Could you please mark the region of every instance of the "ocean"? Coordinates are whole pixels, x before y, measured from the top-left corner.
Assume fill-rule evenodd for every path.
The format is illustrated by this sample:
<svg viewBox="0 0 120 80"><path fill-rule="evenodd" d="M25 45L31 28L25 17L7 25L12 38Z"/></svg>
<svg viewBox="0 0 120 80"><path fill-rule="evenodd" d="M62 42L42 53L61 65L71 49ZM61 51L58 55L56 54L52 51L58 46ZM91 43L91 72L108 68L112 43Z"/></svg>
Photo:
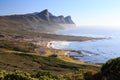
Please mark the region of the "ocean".
<svg viewBox="0 0 120 80"><path fill-rule="evenodd" d="M105 28L99 27L100 28L90 27L79 27L75 28L69 29L57 31L56 34L69 35L80 36L97 37L106 37L104 38L112 37L109 39L96 40L82 41L84 42L76 41L59 41L55 42L51 45L53 49L54 48L56 49L71 50L75 50L80 51L81 49L82 53L83 54L75 53L70 53L69 55L81 61L87 62L90 63L104 63L108 60L113 58L120 57L120 29L111 28L107 27L109 28Z"/></svg>

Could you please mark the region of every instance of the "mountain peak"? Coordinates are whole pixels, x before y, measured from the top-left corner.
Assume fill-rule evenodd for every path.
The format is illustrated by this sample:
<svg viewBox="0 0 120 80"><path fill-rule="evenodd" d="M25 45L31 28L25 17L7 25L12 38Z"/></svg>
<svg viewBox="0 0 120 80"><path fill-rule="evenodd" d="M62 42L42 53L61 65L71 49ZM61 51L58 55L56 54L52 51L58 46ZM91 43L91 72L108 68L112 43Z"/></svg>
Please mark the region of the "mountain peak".
<svg viewBox="0 0 120 80"><path fill-rule="evenodd" d="M74 23L71 18L71 16L66 16L65 18L65 22L70 24L74 24Z"/></svg>
<svg viewBox="0 0 120 80"><path fill-rule="evenodd" d="M46 9L40 12L41 13L48 15L47 14L49 13L48 10L49 9Z"/></svg>
<svg viewBox="0 0 120 80"><path fill-rule="evenodd" d="M65 17L62 15L58 16L54 16L53 14L48 11L48 9L46 9L37 14L39 17L46 21L51 22L57 23L70 24L74 24L74 23L71 18L71 16L67 16Z"/></svg>
<svg viewBox="0 0 120 80"><path fill-rule="evenodd" d="M50 19L49 18L49 14L48 9L46 9L37 14L38 16L44 20L49 21Z"/></svg>
<svg viewBox="0 0 120 80"><path fill-rule="evenodd" d="M66 18L70 18L71 20L71 16L66 16Z"/></svg>

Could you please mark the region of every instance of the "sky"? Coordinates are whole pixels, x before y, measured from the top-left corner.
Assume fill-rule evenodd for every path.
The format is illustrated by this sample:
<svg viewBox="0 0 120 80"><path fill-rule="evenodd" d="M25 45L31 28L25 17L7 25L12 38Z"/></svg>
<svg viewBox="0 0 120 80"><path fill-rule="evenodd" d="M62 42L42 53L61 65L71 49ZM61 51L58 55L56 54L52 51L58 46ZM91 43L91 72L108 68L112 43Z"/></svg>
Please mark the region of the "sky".
<svg viewBox="0 0 120 80"><path fill-rule="evenodd" d="M65 16L70 15L75 23L79 26L105 26L120 27L120 0L0 0L0 15L4 15L19 14L23 14L36 12L40 12L45 9L48 9L49 11L57 16L59 15L63 15Z"/></svg>

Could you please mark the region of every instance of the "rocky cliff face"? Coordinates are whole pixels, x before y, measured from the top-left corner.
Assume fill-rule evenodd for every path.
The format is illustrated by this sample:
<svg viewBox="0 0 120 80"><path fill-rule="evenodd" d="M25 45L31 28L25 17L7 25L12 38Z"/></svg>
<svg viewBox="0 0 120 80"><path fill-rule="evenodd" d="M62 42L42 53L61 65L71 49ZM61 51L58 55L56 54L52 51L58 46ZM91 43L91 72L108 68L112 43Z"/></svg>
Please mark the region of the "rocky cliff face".
<svg viewBox="0 0 120 80"><path fill-rule="evenodd" d="M74 23L71 18L71 16L67 16L66 18L65 16L65 22L69 24L74 24Z"/></svg>
<svg viewBox="0 0 120 80"><path fill-rule="evenodd" d="M36 15L40 17L40 18L49 22L59 23L68 24L74 24L73 20L72 22L71 16L64 17L63 15L59 16L54 16L52 13L48 12L47 8L46 10L44 10L41 12L37 14Z"/></svg>
<svg viewBox="0 0 120 80"><path fill-rule="evenodd" d="M61 29L68 28L72 26L72 27L75 26L75 25L70 16L65 17L61 15L62 16L56 16L51 13L46 9L47 10L43 10L43 11L38 13L38 12L30 14L20 15L3 16L0 16L0 27L5 29L6 27L6 30L9 26L11 30L18 30L16 29L23 30L27 30L41 32L51 32Z"/></svg>

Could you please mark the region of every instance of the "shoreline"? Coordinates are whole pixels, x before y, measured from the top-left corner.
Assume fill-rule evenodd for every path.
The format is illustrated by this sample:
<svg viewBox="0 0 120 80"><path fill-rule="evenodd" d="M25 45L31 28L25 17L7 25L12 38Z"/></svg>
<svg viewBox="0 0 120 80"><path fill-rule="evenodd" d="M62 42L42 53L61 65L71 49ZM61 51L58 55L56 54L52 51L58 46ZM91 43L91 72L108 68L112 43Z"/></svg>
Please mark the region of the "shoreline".
<svg viewBox="0 0 120 80"><path fill-rule="evenodd" d="M41 56L48 57L54 55L56 55L56 57L64 61L78 64L86 64L86 63L78 60L74 58L69 56L70 50L69 50L55 49L50 46L52 43L52 42L56 42L54 41L48 41L48 44L45 46L41 46L35 50L37 54L40 54ZM91 65L93 65L92 63Z"/></svg>
<svg viewBox="0 0 120 80"><path fill-rule="evenodd" d="M47 43L46 47L48 48L52 48L51 45L56 41L51 41L47 42Z"/></svg>
<svg viewBox="0 0 120 80"><path fill-rule="evenodd" d="M56 49L51 46L54 42L57 42L55 41L49 41L47 45L47 49L48 48L56 50L61 50L65 51L64 55L62 55L70 58L76 61L78 61L84 63L96 65L100 65L105 63L97 63L96 61L96 63L88 61L81 61L80 59L74 58L79 56L75 55L74 56L74 52L76 54L82 54L81 57L86 55L87 55L91 56L93 54L91 52L82 50L66 50L60 49ZM56 54L57 54L57 53L56 52ZM71 54L73 55L70 55ZM85 55L84 55L84 54L85 54Z"/></svg>
<svg viewBox="0 0 120 80"><path fill-rule="evenodd" d="M62 53L62 56L65 56L74 60L78 62L79 61L81 63L87 63L82 61L81 61L77 59L72 56L68 55L72 52L73 52L73 50L62 50L64 51L65 51L63 55ZM47 44L47 48L53 49L55 48L51 48L53 47L51 45L55 42L57 41L49 41ZM63 49L54 49L56 50L61 50ZM56 54L58 55L57 52Z"/></svg>
<svg viewBox="0 0 120 80"><path fill-rule="evenodd" d="M60 37L58 38L57 39L58 35L55 40L53 37L53 39L47 38L39 38L37 37L36 39L36 37L32 39L33 38L25 39L25 41L27 41L31 42L39 46L40 47L36 49L36 52L41 55L48 55L46 56L50 55L48 56L55 54L59 55L63 57L65 56L66 57L70 58L75 61L77 62L88 63L84 61L81 61L73 56L70 56L71 51L72 52L79 53L81 54L81 53L80 49L79 51L74 50L70 50L56 49L51 46L53 43L60 41L75 41L79 42L88 41L99 40L108 39L106 38L100 38L86 37L85 36L83 37L84 36L80 37L82 36L77 37L74 39L72 39L76 36L66 36L68 37L64 36L60 36L62 37L58 36ZM92 64L94 63L90 63L88 64ZM58 51L59 53L60 54L57 53ZM64 58L63 60L65 60Z"/></svg>

